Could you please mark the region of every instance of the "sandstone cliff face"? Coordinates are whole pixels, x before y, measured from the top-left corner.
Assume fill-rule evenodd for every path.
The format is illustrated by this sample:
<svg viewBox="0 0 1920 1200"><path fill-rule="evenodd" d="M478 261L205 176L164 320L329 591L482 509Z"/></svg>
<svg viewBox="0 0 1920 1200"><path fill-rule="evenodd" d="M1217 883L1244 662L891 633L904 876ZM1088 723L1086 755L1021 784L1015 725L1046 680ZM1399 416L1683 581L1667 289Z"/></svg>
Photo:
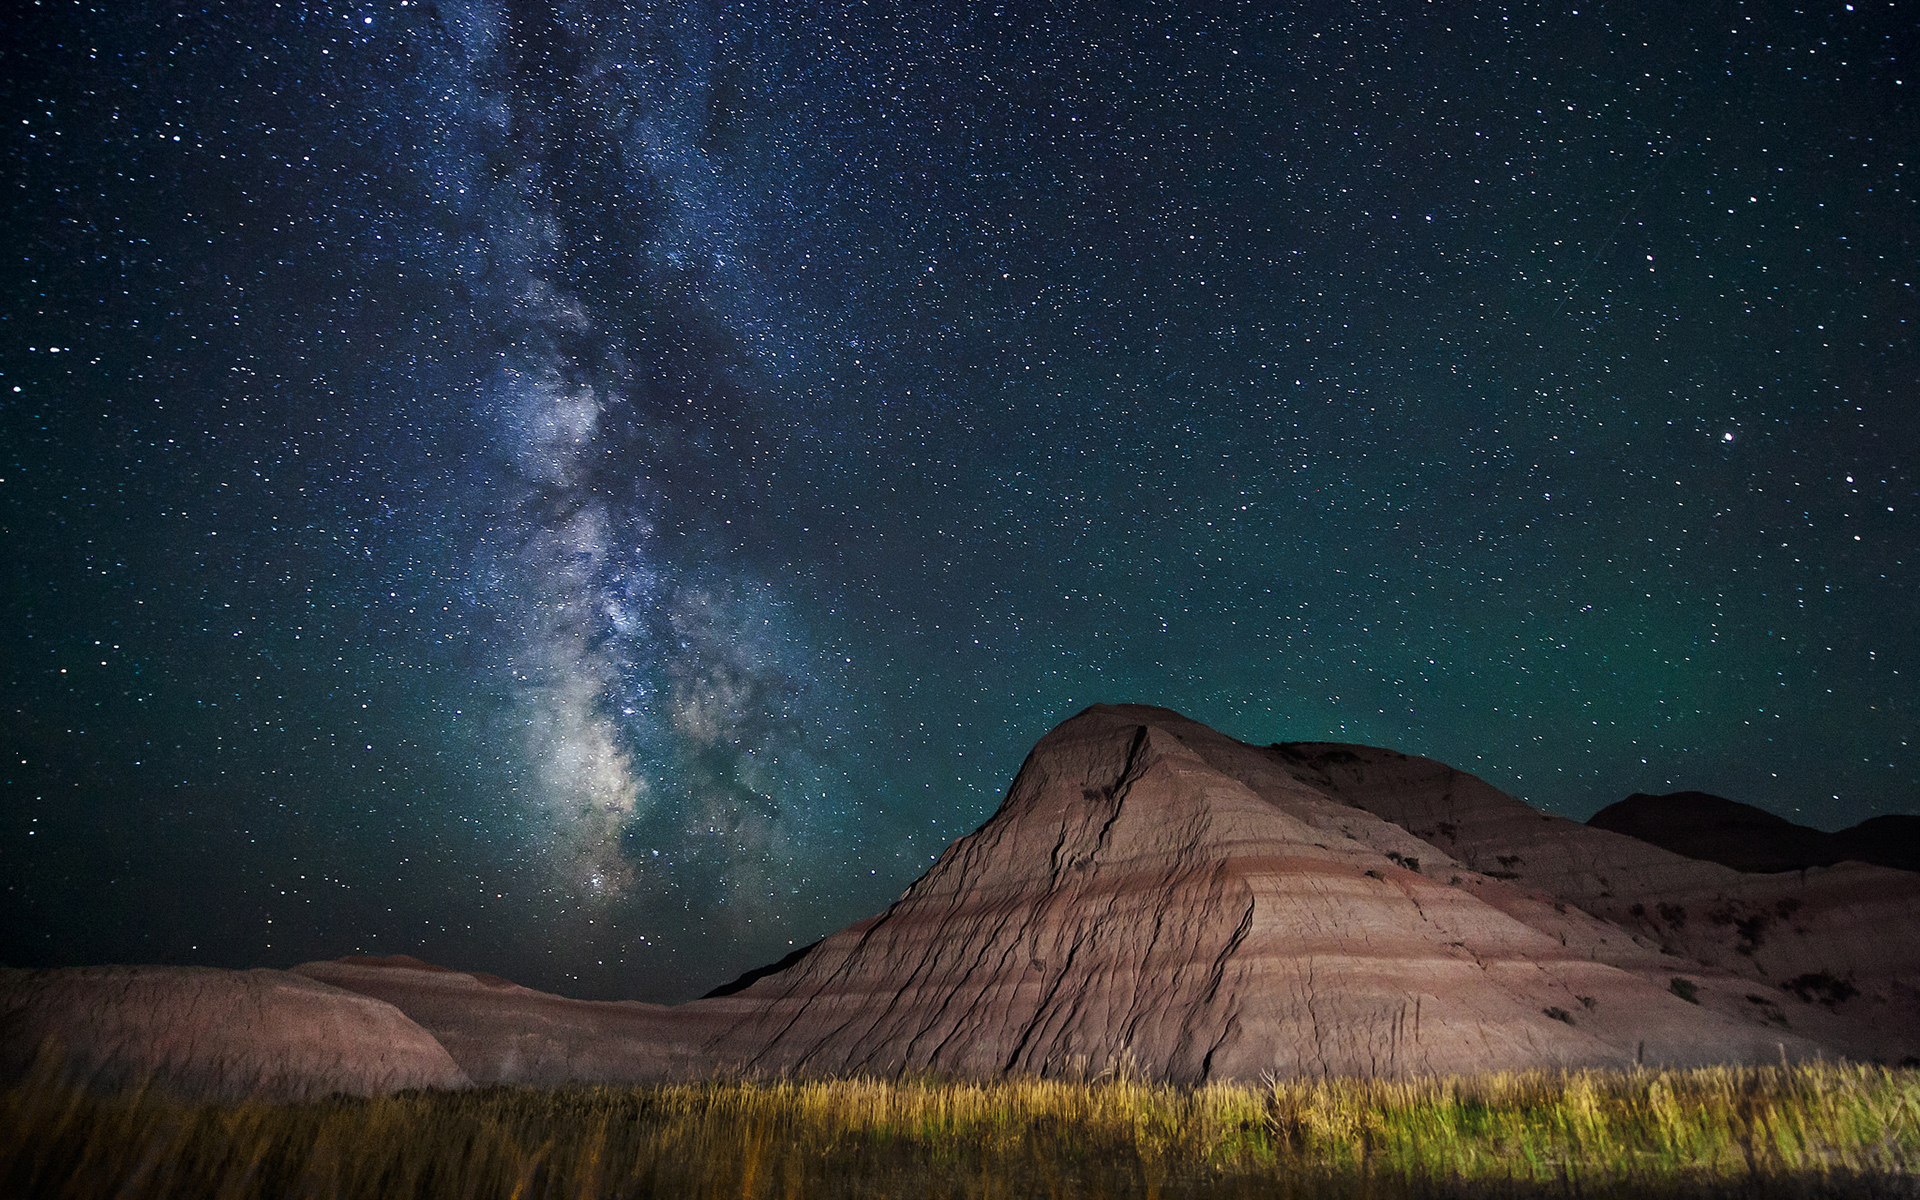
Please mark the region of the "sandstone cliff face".
<svg viewBox="0 0 1920 1200"><path fill-rule="evenodd" d="M1328 794L1396 823L1445 850L1464 865L1558 898L1638 936L1646 945L1747 980L1739 999L1763 1020L1817 1039L1834 1053L1897 1063L1920 1054L1920 874L1854 862L1787 873L1752 874L1670 852L1632 837L1542 814L1483 782L1435 761L1365 747L1302 743L1282 748L1296 775Z"/></svg>
<svg viewBox="0 0 1920 1200"><path fill-rule="evenodd" d="M1298 758L1237 743L1166 710L1124 706L1093 708L1051 732L1033 751L997 815L951 849L889 910L826 939L799 962L735 993L682 1007L730 1021L707 1045L714 1060L732 1070L829 1074L927 1069L974 1075L1025 1072L1046 1076L1124 1068L1175 1081L1309 1074L1400 1074L1546 1066L1770 1060L1813 1051L1814 1045L1752 1016L1725 994L1742 982L1670 957L1560 900L1489 877L1406 829L1349 803ZM1709 1004L1688 1003L1668 990L1672 974L1690 969Z"/></svg>
<svg viewBox="0 0 1920 1200"><path fill-rule="evenodd" d="M385 1002L288 973L268 970L230 971L207 968L115 966L36 971L0 970L0 1077L19 1080L35 1063L61 1081L103 1089L142 1084L202 1098L298 1100L338 1093L368 1096L408 1088L468 1087L469 1081L435 1039Z"/></svg>

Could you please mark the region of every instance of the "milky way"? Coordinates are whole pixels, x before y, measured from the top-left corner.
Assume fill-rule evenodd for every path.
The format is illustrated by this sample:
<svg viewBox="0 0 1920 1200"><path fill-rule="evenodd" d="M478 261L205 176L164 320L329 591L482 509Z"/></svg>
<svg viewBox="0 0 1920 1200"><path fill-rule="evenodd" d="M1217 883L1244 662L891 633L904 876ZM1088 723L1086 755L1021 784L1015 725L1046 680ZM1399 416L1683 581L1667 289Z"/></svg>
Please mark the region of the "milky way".
<svg viewBox="0 0 1920 1200"><path fill-rule="evenodd" d="M6 18L4 88L9 195L0 496L8 553L4 959L262 964L349 953L410 953L576 994L671 999L694 994L880 906L987 813L1039 734L1095 700L1160 702L1250 741L1339 738L1435 755L1574 817L1633 792L1703 788L1829 827L1914 806L1916 352L1915 35L1893 8L1166 5L395 3L196 10L48 3Z"/></svg>
<svg viewBox="0 0 1920 1200"><path fill-rule="evenodd" d="M524 803L565 890L611 903L684 885L673 868L712 849L706 868L737 910L752 910L820 814L773 798L805 786L795 772L836 714L816 696L812 655L787 603L734 554L720 512L746 503L756 400L729 335L755 311L752 275L736 253L748 205L701 144L712 121L715 33L701 12L672 6L600 16L453 8L405 91L385 101L389 138L413 150L435 206L413 218L444 237L424 253L457 271L479 328L462 356L487 367L473 394L475 421L489 454L447 534L476 545L469 599L492 623L490 669L511 681L512 700L499 723L527 766Z"/></svg>

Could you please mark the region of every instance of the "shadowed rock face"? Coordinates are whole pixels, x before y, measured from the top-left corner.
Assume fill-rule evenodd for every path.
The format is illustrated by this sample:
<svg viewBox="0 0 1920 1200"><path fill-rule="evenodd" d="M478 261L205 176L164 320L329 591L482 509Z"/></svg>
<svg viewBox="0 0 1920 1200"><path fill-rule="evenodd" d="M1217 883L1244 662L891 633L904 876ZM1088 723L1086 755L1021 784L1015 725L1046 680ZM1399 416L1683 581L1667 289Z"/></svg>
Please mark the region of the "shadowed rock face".
<svg viewBox="0 0 1920 1200"><path fill-rule="evenodd" d="M270 970L236 971L187 967L111 966L38 971L0 970L0 1077L25 1077L37 1056L55 1079L102 1089L145 1083L190 1096L226 1100L255 1098L298 1100L335 1094L371 1095L409 1088L457 1088L470 1082L435 1039L387 1003L290 973Z"/></svg>
<svg viewBox="0 0 1920 1200"><path fill-rule="evenodd" d="M1764 810L1707 793L1681 792L1662 795L1636 793L1597 812L1587 824L1626 835L1688 857L1715 862L1744 872L1765 873L1802 870L1849 860L1907 870L1920 870L1920 816L1882 816L1834 833L1796 824Z"/></svg>

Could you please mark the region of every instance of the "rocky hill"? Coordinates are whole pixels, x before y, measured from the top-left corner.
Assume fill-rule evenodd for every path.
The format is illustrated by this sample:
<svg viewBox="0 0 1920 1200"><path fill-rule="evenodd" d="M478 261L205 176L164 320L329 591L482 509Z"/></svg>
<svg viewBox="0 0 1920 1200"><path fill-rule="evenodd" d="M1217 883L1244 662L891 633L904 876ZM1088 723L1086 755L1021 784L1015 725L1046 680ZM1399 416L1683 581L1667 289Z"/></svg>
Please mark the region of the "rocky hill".
<svg viewBox="0 0 1920 1200"><path fill-rule="evenodd" d="M1746 965L1707 964L1584 908L1559 889L1516 868L1538 852L1531 841L1509 856L1510 831L1452 807L1470 796L1490 813L1532 823L1546 839L1596 831L1540 814L1478 781L1431 761L1359 747L1244 745L1164 709L1103 705L1064 723L1036 746L996 815L953 847L889 910L826 939L798 962L730 994L683 1007L731 1018L706 1049L726 1069L831 1074L927 1069L967 1074L1068 1074L1125 1068L1176 1081L1285 1075L1434 1073L1523 1067L1771 1060L1826 1049L1796 1028L1786 1009L1807 1007L1775 987L1756 1004ZM1692 862L1648 848L1677 868L1665 884L1693 896ZM1429 812L1436 782L1450 822Z"/></svg>
<svg viewBox="0 0 1920 1200"><path fill-rule="evenodd" d="M298 1101L340 1093L364 1096L411 1088L461 1088L470 1082L439 1042L389 1003L293 973L269 970L235 971L193 967L109 966L32 971L0 969L0 1078L16 1080L38 1072L46 1079L102 1089L144 1085L191 1096L227 1100L255 1097Z"/></svg>
<svg viewBox="0 0 1920 1200"><path fill-rule="evenodd" d="M956 843L889 908L700 1000L677 1006L577 1001L404 958L335 960L294 969L325 994L376 1002L407 1067L389 1069L358 1033L339 1042L365 1086L648 1081L730 1075L958 1074L1081 1077L1117 1070L1178 1082L1308 1075L1406 1075L1524 1068L1770 1062L1819 1054L1902 1063L1920 1057L1920 874L1850 861L1780 875L1745 872L1541 812L1446 764L1381 749L1319 743L1249 746L1158 707L1097 706L1060 725L1034 747L997 813ZM164 1020L140 1023L107 988L82 989L70 1005L89 1014L57 1031L94 1069L164 1059L184 1079L193 1075L174 1038ZM0 1044L22 1062L28 1034L51 1029L42 1000L84 971L0 975ZM317 1070L294 1032L248 1042L274 1061L222 1067L215 1077L277 1079ZM207 988L196 976L144 977L150 987ZM149 995L140 1003L166 1013L181 1005ZM421 1038L455 1067L435 1066Z"/></svg>

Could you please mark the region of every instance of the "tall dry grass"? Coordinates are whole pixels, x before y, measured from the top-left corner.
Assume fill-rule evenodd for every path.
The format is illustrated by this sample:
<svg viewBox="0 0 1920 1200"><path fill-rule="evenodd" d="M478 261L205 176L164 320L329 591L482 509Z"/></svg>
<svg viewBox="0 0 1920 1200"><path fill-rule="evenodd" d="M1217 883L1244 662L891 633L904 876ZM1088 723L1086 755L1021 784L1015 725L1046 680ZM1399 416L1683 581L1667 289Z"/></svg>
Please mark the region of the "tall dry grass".
<svg viewBox="0 0 1920 1200"><path fill-rule="evenodd" d="M183 1102L146 1089L102 1097L41 1082L0 1096L0 1194L9 1197L177 1197L204 1200L281 1197L507 1198L664 1197L1276 1197L1778 1195L1920 1195L1920 1073L1848 1065L1676 1072L1531 1074L1406 1081L1335 1080L1189 1089L1133 1081L989 1083L855 1080L547 1090L505 1088L294 1104Z"/></svg>

